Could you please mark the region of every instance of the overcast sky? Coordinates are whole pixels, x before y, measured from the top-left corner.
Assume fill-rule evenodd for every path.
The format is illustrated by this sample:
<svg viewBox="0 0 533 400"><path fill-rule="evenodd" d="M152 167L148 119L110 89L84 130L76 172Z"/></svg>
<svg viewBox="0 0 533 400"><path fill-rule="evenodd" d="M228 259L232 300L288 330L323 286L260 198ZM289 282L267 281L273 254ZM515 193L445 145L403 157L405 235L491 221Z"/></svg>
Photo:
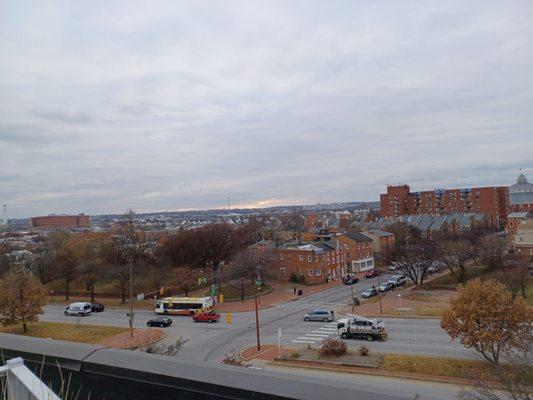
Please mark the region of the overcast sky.
<svg viewBox="0 0 533 400"><path fill-rule="evenodd" d="M7 204L10 218L57 213L100 213L208 208L225 207L229 195L234 206L260 206L377 200L387 184L408 183L415 190L451 187L511 185L522 167L533 181L533 1L325 1L180 1L158 2L110 1L32 2L0 0L0 204Z"/></svg>

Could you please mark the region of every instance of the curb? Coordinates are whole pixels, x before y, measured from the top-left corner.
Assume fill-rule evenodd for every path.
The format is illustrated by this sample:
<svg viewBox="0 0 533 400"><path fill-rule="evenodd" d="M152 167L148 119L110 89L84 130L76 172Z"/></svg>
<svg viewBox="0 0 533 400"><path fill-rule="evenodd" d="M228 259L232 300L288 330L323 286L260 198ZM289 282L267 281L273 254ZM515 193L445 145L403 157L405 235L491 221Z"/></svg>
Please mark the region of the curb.
<svg viewBox="0 0 533 400"><path fill-rule="evenodd" d="M389 371L373 369L369 367L353 366L345 364L318 365L313 365L304 360L291 360L287 361L283 359L276 358L271 362L269 362L270 365L285 366L287 367L312 369L328 371L330 372L360 374L378 376L383 376L387 377L408 379L422 381L429 381L439 383L443 383L463 385L475 385L475 381L461 378L442 376L427 375L393 371Z"/></svg>

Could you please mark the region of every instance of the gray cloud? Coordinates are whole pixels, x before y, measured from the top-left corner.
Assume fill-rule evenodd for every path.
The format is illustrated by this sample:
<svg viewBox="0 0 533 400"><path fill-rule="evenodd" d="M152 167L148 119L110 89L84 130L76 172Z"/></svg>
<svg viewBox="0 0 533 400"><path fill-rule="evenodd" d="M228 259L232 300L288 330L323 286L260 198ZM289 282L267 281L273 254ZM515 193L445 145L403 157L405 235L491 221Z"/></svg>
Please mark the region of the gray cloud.
<svg viewBox="0 0 533 400"><path fill-rule="evenodd" d="M245 205L363 200L376 200L386 184L405 182L420 190L441 186L511 185L520 166L532 175L533 77L532 24L533 6L526 0L509 2L343 2L168 2L58 3L27 6L20 2L4 2L0 22L0 172L10 178L0 180L0 199L15 217L56 212L119 213L126 209L159 210L221 207L231 195L233 203Z"/></svg>

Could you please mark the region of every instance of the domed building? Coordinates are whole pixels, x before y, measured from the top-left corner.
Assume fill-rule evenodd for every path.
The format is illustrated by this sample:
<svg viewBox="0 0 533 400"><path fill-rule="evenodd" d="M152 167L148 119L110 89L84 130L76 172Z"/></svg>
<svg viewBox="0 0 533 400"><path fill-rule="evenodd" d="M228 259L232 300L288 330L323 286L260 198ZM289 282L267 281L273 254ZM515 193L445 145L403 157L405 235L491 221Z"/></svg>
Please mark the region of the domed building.
<svg viewBox="0 0 533 400"><path fill-rule="evenodd" d="M522 211L529 212L533 212L533 184L529 183L525 175L522 172L518 177L516 183L509 187L509 195L510 205L511 211L517 212Z"/></svg>

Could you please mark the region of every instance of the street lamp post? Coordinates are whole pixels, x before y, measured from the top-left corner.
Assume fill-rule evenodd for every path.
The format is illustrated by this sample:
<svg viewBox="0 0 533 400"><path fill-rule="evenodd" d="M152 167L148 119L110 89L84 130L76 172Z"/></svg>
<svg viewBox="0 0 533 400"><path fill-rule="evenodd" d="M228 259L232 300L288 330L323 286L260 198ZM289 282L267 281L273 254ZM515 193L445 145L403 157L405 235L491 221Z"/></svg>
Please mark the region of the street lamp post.
<svg viewBox="0 0 533 400"><path fill-rule="evenodd" d="M244 301L244 279L245 278L241 277L241 301Z"/></svg>
<svg viewBox="0 0 533 400"><path fill-rule="evenodd" d="M255 293L255 312L256 326L257 346L257 350L259 351L261 350L260 343L259 323L258 308L258 301L257 290Z"/></svg>

